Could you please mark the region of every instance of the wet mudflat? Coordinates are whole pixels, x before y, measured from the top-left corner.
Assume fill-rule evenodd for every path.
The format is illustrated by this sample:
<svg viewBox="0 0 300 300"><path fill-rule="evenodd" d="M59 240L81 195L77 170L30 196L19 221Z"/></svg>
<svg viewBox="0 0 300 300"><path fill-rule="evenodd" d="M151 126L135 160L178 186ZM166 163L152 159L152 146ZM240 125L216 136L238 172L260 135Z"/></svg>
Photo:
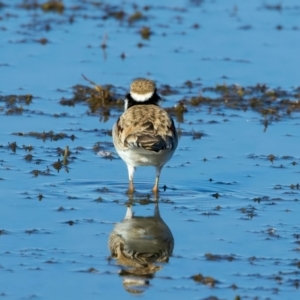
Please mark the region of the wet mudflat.
<svg viewBox="0 0 300 300"><path fill-rule="evenodd" d="M253 1L241 4L227 1L175 1L172 5L159 2L128 2L66 1L54 4L46 1L5 1L0 4L1 51L0 62L0 135L0 180L1 190L0 213L0 295L5 299L99 299L130 299L139 293L143 298L190 299L297 299L299 292L300 277L299 172L299 108L299 51L300 7L296 0L283 5L273 1ZM118 157L112 145L111 128L123 109L122 101L131 81L137 77L149 77L157 82L159 94L163 97L162 105L174 117L180 136L178 150L162 172L158 205L151 191L154 180L154 168L138 168L135 178L137 192L130 198L126 193L128 183L126 166ZM125 217L128 204L132 208L139 221L151 223L158 208L162 220L171 231L175 249L168 260L146 265L139 261L133 265L112 259L107 243L115 225ZM164 224L165 232L171 238Z"/></svg>

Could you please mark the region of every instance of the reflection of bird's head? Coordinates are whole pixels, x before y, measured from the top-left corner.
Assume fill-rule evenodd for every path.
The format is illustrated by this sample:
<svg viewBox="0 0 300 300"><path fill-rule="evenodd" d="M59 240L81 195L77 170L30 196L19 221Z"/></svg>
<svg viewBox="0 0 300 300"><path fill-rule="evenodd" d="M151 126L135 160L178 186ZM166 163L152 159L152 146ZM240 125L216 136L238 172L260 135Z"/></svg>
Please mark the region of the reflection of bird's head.
<svg viewBox="0 0 300 300"><path fill-rule="evenodd" d="M142 278L126 277L123 280L123 285L126 291L132 294L142 294L145 290L145 288L149 285L149 281L145 279Z"/></svg>
<svg viewBox="0 0 300 300"><path fill-rule="evenodd" d="M152 97L156 90L156 86L154 82L148 79L144 79L140 78L141 79L137 79L132 82L130 88L130 94L133 99L134 100L138 102L143 102L148 100Z"/></svg>

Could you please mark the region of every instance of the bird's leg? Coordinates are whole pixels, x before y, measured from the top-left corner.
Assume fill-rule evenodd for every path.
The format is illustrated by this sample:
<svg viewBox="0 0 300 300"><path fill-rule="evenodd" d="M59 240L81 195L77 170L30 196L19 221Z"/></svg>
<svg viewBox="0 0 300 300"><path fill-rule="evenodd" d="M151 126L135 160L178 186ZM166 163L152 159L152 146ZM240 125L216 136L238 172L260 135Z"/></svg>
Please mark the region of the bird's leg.
<svg viewBox="0 0 300 300"><path fill-rule="evenodd" d="M124 219L127 220L129 220L133 218L132 206L131 205L127 207L127 209L126 214Z"/></svg>
<svg viewBox="0 0 300 300"><path fill-rule="evenodd" d="M130 165L127 165L129 178L129 186L128 193L131 194L134 192L134 187L133 180L135 169L135 167Z"/></svg>
<svg viewBox="0 0 300 300"><path fill-rule="evenodd" d="M152 188L153 193L157 194L159 190L158 189L159 177L160 176L156 177L155 182L153 189Z"/></svg>
<svg viewBox="0 0 300 300"><path fill-rule="evenodd" d="M158 205L158 200L155 204L154 217L156 218L160 218L159 208Z"/></svg>
<svg viewBox="0 0 300 300"><path fill-rule="evenodd" d="M158 187L160 175L162 167L163 166L156 166L156 174L155 183L153 189L152 188L153 193L157 194L159 192Z"/></svg>

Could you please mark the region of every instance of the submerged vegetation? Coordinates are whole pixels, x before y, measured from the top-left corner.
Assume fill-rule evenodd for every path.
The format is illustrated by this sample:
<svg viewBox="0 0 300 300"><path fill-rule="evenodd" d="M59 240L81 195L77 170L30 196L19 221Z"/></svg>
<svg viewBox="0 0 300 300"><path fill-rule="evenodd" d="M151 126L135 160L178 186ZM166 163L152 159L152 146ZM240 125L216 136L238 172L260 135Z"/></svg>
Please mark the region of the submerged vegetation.
<svg viewBox="0 0 300 300"><path fill-rule="evenodd" d="M43 131L45 132L36 132L22 133L24 132L13 133L13 135L22 136L27 137L25 136L34 137L38 139L43 139L41 140L45 141L49 139L51 141L56 141L62 139L69 138L73 141L75 138L76 137L72 134L73 135L68 135L64 133L55 133L52 131L47 132Z"/></svg>
<svg viewBox="0 0 300 300"><path fill-rule="evenodd" d="M24 105L28 106L32 103L33 97L30 93L26 95L8 95L6 96L0 95L0 111L4 112L7 115L19 115L23 113L24 109Z"/></svg>
<svg viewBox="0 0 300 300"><path fill-rule="evenodd" d="M225 109L246 111L251 110L257 112L262 118L262 122L265 128L273 121L279 121L286 118L292 117L294 113L300 113L300 87L293 90L287 91L280 89L281 88L275 89L269 88L265 85L257 84L256 86L244 87L233 85L224 85L217 85L214 87L201 87L201 91L199 95L188 96L178 101L177 105L172 108L169 108L168 111L173 113L181 123L184 119L184 114L188 111L197 111L197 108L206 107L210 113L217 109L220 113ZM189 95L192 91L193 83L189 80L183 88L188 87L189 91Z"/></svg>
<svg viewBox="0 0 300 300"><path fill-rule="evenodd" d="M93 87L86 86L80 85L75 85L73 88L73 98L69 99L62 98L59 103L64 106L74 106L81 103L83 104L87 104L89 108L89 113L94 114L99 113L103 121L107 121L110 115L110 110L114 108L118 108L123 107L123 100L120 96L116 95L112 85L101 86L91 81L84 76L82 77L95 86Z"/></svg>
<svg viewBox="0 0 300 300"><path fill-rule="evenodd" d="M216 112L221 115L226 110L237 110L246 111L250 110L259 114L261 118L261 123L266 131L269 125L288 118L293 118L296 114L300 112L300 87L291 90L273 89L263 84L258 84L255 86L245 87L234 85L217 85L214 87L203 87L198 81L194 82L189 80L179 87L171 87L168 85L162 85L158 87L158 92L164 98L170 98L177 99L173 106L165 108L171 115L175 117L178 123L186 123L185 115L188 113L195 113L204 108L210 113ZM114 112L121 112L123 108L126 91L110 84L102 85L97 84L83 76L85 80L91 84L87 86L79 84L73 86L73 96L69 98L64 97L59 100L59 104L66 107L73 107L80 104L88 106L88 110L87 114L93 116L98 115L101 122L106 122ZM34 97L29 94L27 95L0 95L0 110L7 115L18 115L26 113L28 115L36 113L43 114L47 112L38 112L24 108L32 104ZM33 136L44 140L48 139L55 140L66 138L75 139L74 135L69 136L64 133L53 133L53 131L38 133L39 132L21 133L15 133L16 135L25 136ZM187 133L182 132L179 127L179 133L182 135L189 135L194 139L199 139L206 134L199 132L194 131ZM53 114L54 117L62 117L67 116L67 112L59 114ZM270 160L272 163L272 156Z"/></svg>

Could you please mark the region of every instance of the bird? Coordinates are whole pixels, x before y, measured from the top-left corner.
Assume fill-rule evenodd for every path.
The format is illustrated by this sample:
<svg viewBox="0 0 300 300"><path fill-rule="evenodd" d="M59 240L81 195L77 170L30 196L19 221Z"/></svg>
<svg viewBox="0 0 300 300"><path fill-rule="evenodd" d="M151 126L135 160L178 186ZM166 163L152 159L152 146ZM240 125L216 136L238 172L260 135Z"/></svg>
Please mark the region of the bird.
<svg viewBox="0 0 300 300"><path fill-rule="evenodd" d="M135 191L133 182L135 169L139 166L154 166L156 170L155 184L152 190L156 195L159 191L158 187L161 171L164 166L170 159L173 155L178 145L178 136L173 119L160 105L161 98L158 94L155 82L151 80L143 78L138 78L131 83L129 93L126 95L124 103L124 111L113 126L112 133L113 143L116 150L121 159L126 163L128 171L129 183L128 193L131 194Z"/></svg>

